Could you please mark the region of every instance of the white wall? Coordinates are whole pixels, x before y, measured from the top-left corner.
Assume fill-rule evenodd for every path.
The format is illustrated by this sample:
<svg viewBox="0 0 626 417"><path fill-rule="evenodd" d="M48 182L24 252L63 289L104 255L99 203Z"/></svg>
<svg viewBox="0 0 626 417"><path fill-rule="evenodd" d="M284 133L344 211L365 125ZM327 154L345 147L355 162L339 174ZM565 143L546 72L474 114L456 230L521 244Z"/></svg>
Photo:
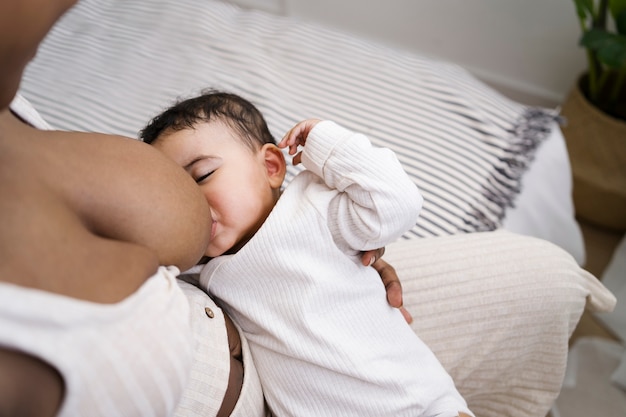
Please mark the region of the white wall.
<svg viewBox="0 0 626 417"><path fill-rule="evenodd" d="M573 0L231 0L232 2L318 22L328 26L355 33L382 42L460 64L485 81L499 88L512 97L533 104L557 104L563 99L574 81L585 65L585 55L577 43L580 34Z"/></svg>

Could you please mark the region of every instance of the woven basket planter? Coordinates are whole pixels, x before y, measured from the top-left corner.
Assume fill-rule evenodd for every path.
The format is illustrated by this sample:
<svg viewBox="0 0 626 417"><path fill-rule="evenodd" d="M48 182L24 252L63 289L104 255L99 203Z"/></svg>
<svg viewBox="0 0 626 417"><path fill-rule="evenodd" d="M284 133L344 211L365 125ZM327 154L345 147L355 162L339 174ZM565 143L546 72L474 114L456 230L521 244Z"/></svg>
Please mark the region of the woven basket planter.
<svg viewBox="0 0 626 417"><path fill-rule="evenodd" d="M567 119L562 129L565 138L572 167L574 187L573 194L576 215L582 219L603 227L619 230L626 230L626 122L609 116L590 104L581 92L579 79L563 104L561 114Z"/></svg>

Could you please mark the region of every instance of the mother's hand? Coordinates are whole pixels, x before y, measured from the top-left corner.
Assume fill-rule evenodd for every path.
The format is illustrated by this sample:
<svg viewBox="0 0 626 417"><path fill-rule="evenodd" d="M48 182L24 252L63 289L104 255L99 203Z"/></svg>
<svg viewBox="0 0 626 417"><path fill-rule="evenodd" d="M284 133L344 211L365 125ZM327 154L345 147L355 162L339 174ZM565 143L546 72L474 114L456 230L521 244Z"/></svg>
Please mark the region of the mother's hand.
<svg viewBox="0 0 626 417"><path fill-rule="evenodd" d="M410 313L403 307L402 288L399 278L395 270L392 266L382 259L385 249L381 247L380 249L364 252L362 258L363 265L368 266L372 266L378 273L382 280L386 290L388 303L393 307L399 308L408 324L412 323L413 319Z"/></svg>

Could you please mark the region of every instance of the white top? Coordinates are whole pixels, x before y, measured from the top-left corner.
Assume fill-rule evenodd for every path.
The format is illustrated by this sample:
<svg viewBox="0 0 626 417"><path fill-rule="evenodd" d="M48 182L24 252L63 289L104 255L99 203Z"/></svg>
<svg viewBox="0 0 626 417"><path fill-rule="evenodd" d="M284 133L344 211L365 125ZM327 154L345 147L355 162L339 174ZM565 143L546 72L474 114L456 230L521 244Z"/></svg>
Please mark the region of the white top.
<svg viewBox="0 0 626 417"><path fill-rule="evenodd" d="M160 267L157 273L146 281L137 291L122 301L114 304L103 304L85 301L48 292L0 282L0 346L18 350L40 358L58 370L65 383L65 393L58 417L87 416L166 416L172 414L187 383L191 364L192 349L187 300L178 286L175 277L179 272L176 267Z"/></svg>
<svg viewBox="0 0 626 417"><path fill-rule="evenodd" d="M353 133L330 122L321 122L309 133L302 160L307 170L298 175L286 189L262 228L237 254L213 259L201 272L201 281L220 301L246 334L270 409L278 416L395 416L457 416L459 411L470 412L451 379L430 350L407 325L399 311L388 305L383 284L374 269L361 266L359 251L382 247L396 239L415 222L422 204L422 198L391 150L373 147L365 136Z"/></svg>

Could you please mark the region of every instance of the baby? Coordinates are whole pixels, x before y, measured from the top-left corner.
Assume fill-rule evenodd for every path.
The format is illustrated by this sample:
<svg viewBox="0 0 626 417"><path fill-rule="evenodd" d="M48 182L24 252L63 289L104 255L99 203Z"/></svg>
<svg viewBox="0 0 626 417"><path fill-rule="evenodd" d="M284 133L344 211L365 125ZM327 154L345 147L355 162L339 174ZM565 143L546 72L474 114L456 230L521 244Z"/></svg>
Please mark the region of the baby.
<svg viewBox="0 0 626 417"><path fill-rule="evenodd" d="M382 247L397 239L416 222L423 199L391 150L374 147L364 135L356 134L332 122L309 119L297 124L276 144L260 112L247 100L232 94L213 92L179 103L155 118L142 133L142 138L170 156L196 180L208 201L213 222L211 240L206 255L211 258L200 274L201 285L214 295L247 336L270 409L276 416L379 416L466 416L472 414L451 379L429 348L415 335L399 311L388 305L383 284L374 269L361 265L360 252ZM282 190L287 164L280 148L287 148L295 163L306 167Z"/></svg>

